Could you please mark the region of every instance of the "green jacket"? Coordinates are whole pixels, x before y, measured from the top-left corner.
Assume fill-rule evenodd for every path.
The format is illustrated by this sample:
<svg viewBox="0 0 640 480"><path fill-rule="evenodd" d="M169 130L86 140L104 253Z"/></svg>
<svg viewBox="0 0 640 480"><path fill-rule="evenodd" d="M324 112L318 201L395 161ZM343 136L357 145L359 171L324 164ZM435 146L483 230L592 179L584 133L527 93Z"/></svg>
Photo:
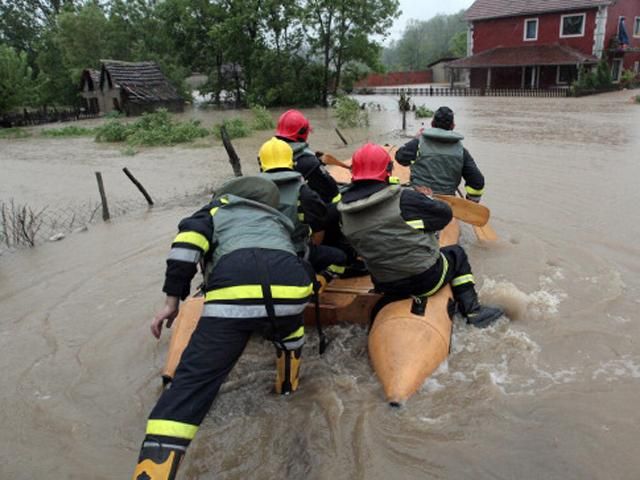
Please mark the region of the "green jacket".
<svg viewBox="0 0 640 480"><path fill-rule="evenodd" d="M281 250L297 255L291 240L294 227L290 219L277 210L268 206L227 193L219 198L220 206L211 209L213 225L213 257L209 269L214 268L220 258L236 250L247 248L259 248Z"/></svg>
<svg viewBox="0 0 640 480"><path fill-rule="evenodd" d="M455 195L456 190L461 181L464 161L464 149L462 144L463 136L455 132L436 128L431 128L424 131L420 138L416 162L411 165L411 171L410 180L412 185L423 185L432 189L435 193L451 195Z"/></svg>
<svg viewBox="0 0 640 480"><path fill-rule="evenodd" d="M293 171L283 171L279 172L265 172L260 174L260 176L272 181L277 185L280 193L280 203L277 209L289 218L295 227L292 236L294 247L297 253L303 253L306 251L310 230L309 226L305 224L300 220L299 205L300 190L304 183L303 177L300 173Z"/></svg>
<svg viewBox="0 0 640 480"><path fill-rule="evenodd" d="M425 233L412 227L402 218L400 206L402 186L392 185L365 198L349 203L340 202L337 207L341 215L343 233L355 249L364 259L374 281L384 283L396 281L422 273L435 264L439 257L439 245L435 233Z"/></svg>

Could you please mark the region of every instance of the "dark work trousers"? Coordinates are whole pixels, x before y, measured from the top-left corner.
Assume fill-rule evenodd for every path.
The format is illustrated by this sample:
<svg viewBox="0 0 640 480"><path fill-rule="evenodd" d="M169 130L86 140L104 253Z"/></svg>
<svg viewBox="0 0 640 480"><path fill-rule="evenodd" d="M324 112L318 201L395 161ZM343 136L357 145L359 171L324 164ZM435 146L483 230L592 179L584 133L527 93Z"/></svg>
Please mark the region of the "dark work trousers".
<svg viewBox="0 0 640 480"><path fill-rule="evenodd" d="M202 317L199 322L183 354L170 387L164 391L150 415L149 420L167 420L199 426L203 420L223 383L245 348L253 332L258 332L277 343L299 329L303 324L302 314L291 316L276 317L272 323L267 317L253 318L236 318ZM190 440L170 438L171 442L187 446Z"/></svg>
<svg viewBox="0 0 640 480"><path fill-rule="evenodd" d="M343 251L338 248L325 245L317 245L311 244L309 247L309 256L308 261L312 266L315 273L319 273L326 270L331 266L341 267L344 268L347 264L347 256Z"/></svg>
<svg viewBox="0 0 640 480"><path fill-rule="evenodd" d="M392 282L383 283L374 281L376 289L382 293L396 297L421 296L435 288L442 277L444 262L441 256L436 263L429 269L419 274L407 278ZM471 275L471 269L467 255L463 248L458 245L443 247L439 250L446 258L449 265L444 277L443 286L455 279L469 275ZM474 283L472 277L468 281L458 286L452 286L454 296L473 287Z"/></svg>

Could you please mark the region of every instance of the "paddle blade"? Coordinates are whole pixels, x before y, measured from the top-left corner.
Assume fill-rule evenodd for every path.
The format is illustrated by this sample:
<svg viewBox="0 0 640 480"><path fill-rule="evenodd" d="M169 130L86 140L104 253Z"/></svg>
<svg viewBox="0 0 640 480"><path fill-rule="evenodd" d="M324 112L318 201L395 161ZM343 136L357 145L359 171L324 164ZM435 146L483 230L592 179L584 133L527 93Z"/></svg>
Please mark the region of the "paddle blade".
<svg viewBox="0 0 640 480"><path fill-rule="evenodd" d="M327 165L333 165L341 167L349 170L351 168L350 167L347 163L337 159L337 158L330 154L326 153L322 155L322 161Z"/></svg>
<svg viewBox="0 0 640 480"><path fill-rule="evenodd" d="M490 211L486 206L458 197L447 195L434 194L433 197L446 203L451 207L454 217L467 223L478 226L483 226L487 224L490 216Z"/></svg>
<svg viewBox="0 0 640 480"><path fill-rule="evenodd" d="M494 229L487 223L485 226L479 227L474 225L473 228L475 234L478 240L490 242L498 240L498 236Z"/></svg>

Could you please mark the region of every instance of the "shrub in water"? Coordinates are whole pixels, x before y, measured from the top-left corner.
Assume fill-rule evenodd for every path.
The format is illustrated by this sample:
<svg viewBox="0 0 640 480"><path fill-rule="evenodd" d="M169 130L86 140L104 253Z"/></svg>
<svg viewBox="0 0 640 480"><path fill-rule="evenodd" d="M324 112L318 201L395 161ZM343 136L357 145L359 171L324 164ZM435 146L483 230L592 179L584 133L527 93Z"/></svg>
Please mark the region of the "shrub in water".
<svg viewBox="0 0 640 480"><path fill-rule="evenodd" d="M89 128L73 126L62 127L64 128L52 129L48 129L42 130L41 135L45 136L54 137L65 137L84 136L93 135L95 132L93 128Z"/></svg>
<svg viewBox="0 0 640 480"><path fill-rule="evenodd" d="M434 112L425 106L421 105L416 108L415 113L416 118L429 118L433 117L434 113Z"/></svg>
<svg viewBox="0 0 640 480"><path fill-rule="evenodd" d="M270 130L275 128L276 124L268 110L264 106L256 105L251 107L252 112L254 116L253 124L252 125L254 130Z"/></svg>
<svg viewBox="0 0 640 480"><path fill-rule="evenodd" d="M13 127L11 128L0 128L0 138L13 139L17 139L30 137L31 133L27 130L23 128Z"/></svg>
<svg viewBox="0 0 640 480"><path fill-rule="evenodd" d="M361 109L358 101L350 97L345 96L341 96L336 99L334 110L338 120L338 126L344 128L349 128L369 125L369 120L367 111Z"/></svg>
<svg viewBox="0 0 640 480"><path fill-rule="evenodd" d="M217 138L221 138L220 128L224 126L228 134L231 139L236 138L245 137L249 136L251 132L251 128L247 125L246 125L242 119L234 118L236 119L232 119L224 120L222 124L217 124L214 128L214 134Z"/></svg>
<svg viewBox="0 0 640 480"><path fill-rule="evenodd" d="M194 139L208 135L208 131L200 125L200 121L192 120L185 122L174 122L166 109L159 109L153 113L146 113L134 123L126 124L117 119L113 119L97 129L96 141L117 142L126 141L129 145L142 146L150 146L171 145L193 141Z"/></svg>

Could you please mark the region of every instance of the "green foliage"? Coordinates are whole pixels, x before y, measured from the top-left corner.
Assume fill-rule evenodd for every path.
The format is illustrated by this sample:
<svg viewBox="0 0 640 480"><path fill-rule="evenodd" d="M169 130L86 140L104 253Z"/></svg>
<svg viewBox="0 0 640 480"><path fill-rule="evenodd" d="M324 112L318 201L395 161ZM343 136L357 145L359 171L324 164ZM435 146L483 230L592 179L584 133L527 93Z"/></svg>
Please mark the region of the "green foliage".
<svg viewBox="0 0 640 480"><path fill-rule="evenodd" d="M254 118L252 125L253 129L258 130L271 130L276 127L276 123L267 109L263 106L255 105L251 107Z"/></svg>
<svg viewBox="0 0 640 480"><path fill-rule="evenodd" d="M0 45L0 113L4 113L12 111L20 107L33 106L36 102L36 95L37 89L36 84L33 79L32 70L29 66L26 53L18 53L12 48L5 45Z"/></svg>
<svg viewBox="0 0 640 480"><path fill-rule="evenodd" d="M16 139L27 138L31 136L31 132L23 128L0 128L0 139Z"/></svg>
<svg viewBox="0 0 640 480"><path fill-rule="evenodd" d="M452 36L449 42L449 51L453 56L462 58L467 56L467 31L461 31Z"/></svg>
<svg viewBox="0 0 640 480"><path fill-rule="evenodd" d="M635 98L635 102L639 104L640 104L640 95L636 95Z"/></svg>
<svg viewBox="0 0 640 480"><path fill-rule="evenodd" d="M66 126L66 127L54 129L45 129L41 131L41 136L54 137L69 137L86 136L90 136L95 134L95 129L91 128L72 126Z"/></svg>
<svg viewBox="0 0 640 480"><path fill-rule="evenodd" d="M131 146L164 146L190 142L197 138L206 136L209 132L204 128L200 126L200 122L193 120L185 122L175 122L165 109L159 109L153 113L146 113L139 119L132 123L125 123L118 119L112 119L96 129L96 142L126 142Z"/></svg>
<svg viewBox="0 0 640 480"><path fill-rule="evenodd" d="M578 93L582 91L604 90L612 87L613 83L609 66L604 60L600 62L595 70L591 69L591 70L582 69L579 76L579 79L574 82L572 86L573 93Z"/></svg>
<svg viewBox="0 0 640 480"><path fill-rule="evenodd" d="M429 118L433 117L434 113L434 112L425 106L421 105L416 108L415 113L415 117L418 118Z"/></svg>
<svg viewBox="0 0 640 480"><path fill-rule="evenodd" d="M632 88L635 86L640 85L640 78L632 69L623 70L621 74L620 81L620 85L624 88Z"/></svg>
<svg viewBox="0 0 640 480"><path fill-rule="evenodd" d="M411 101L410 103L411 98L409 97L403 92L400 96L398 102L398 106L400 111L403 112L410 111L411 109Z"/></svg>
<svg viewBox="0 0 640 480"><path fill-rule="evenodd" d="M224 126L228 134L230 139L237 138L246 137L251 134L251 128L243 120L238 118L232 119L226 119L220 124L215 125L213 133L219 140L221 137L220 128Z"/></svg>
<svg viewBox="0 0 640 480"><path fill-rule="evenodd" d="M383 55L383 63L390 70L403 70L417 71L426 69L427 65L443 57L452 56L466 56L466 38L467 24L464 18L464 10L452 15L438 15L427 21L410 20L405 29L401 38L397 41L392 42Z"/></svg>
<svg viewBox="0 0 640 480"><path fill-rule="evenodd" d="M357 100L347 96L340 96L336 99L335 106L335 113L338 120L338 126L344 128L349 128L369 125L369 120L367 111L361 109Z"/></svg>

